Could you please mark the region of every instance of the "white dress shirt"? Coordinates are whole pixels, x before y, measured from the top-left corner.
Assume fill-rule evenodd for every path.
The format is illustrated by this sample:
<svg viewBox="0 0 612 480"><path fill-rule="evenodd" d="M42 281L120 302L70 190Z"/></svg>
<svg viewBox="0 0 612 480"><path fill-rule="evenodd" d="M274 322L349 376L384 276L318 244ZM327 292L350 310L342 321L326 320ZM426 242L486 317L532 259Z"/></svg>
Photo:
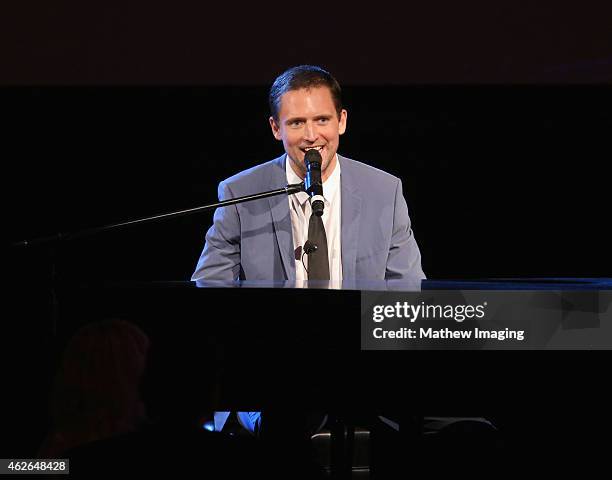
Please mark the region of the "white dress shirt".
<svg viewBox="0 0 612 480"><path fill-rule="evenodd" d="M336 155L335 167L328 179L323 182L324 212L322 218L327 238L330 272L330 280L332 284L339 284L342 280L341 235L341 196L340 183L341 179L340 164ZM303 246L307 239L309 221L312 210L309 201L309 196L305 191L288 196L290 216L291 215L294 251L301 251ZM297 283L308 279L308 274L302 262L302 256L300 252L299 258L295 260L296 278ZM300 183L302 179L293 171L288 157L286 157L286 171L288 184ZM304 264L308 267L308 255L303 255Z"/></svg>

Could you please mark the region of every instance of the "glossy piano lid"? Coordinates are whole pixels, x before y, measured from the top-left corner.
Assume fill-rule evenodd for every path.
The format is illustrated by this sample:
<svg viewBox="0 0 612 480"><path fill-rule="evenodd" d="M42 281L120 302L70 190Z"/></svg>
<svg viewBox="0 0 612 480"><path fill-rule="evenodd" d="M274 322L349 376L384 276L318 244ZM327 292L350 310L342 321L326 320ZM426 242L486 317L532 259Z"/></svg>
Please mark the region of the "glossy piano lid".
<svg viewBox="0 0 612 480"><path fill-rule="evenodd" d="M524 277L520 278L452 279L401 280L371 281L346 280L342 282L320 281L267 281L259 280L228 282L209 280L192 282L199 288L300 288L384 291L461 290L465 289L472 290L581 290L612 290L612 278L599 278L541 277L533 278Z"/></svg>

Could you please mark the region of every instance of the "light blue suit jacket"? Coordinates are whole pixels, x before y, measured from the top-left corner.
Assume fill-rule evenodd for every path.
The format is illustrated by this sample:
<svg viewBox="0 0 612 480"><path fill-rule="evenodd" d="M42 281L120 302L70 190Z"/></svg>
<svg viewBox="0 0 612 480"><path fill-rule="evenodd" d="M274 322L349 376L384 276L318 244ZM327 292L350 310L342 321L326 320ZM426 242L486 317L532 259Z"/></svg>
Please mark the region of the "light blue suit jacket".
<svg viewBox="0 0 612 480"><path fill-rule="evenodd" d="M421 255L413 234L400 179L373 167L338 155L341 168L341 249L343 280L383 280L396 279L419 280L425 278L421 265ZM191 280L263 280L272 281L295 280L295 263L289 202L284 194L216 209L212 226L207 232L205 246ZM218 190L219 199L223 200L285 187L287 183L285 164L286 154L271 161L244 171L220 183Z"/></svg>

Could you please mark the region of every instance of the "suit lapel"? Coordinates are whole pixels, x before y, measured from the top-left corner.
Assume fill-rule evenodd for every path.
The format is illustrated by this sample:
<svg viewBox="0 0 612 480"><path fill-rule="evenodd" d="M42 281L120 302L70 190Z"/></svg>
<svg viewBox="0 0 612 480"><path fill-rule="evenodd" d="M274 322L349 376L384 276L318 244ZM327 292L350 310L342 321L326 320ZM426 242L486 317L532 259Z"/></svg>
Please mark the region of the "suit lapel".
<svg viewBox="0 0 612 480"><path fill-rule="evenodd" d="M356 187L357 184L351 164L338 154L338 158L341 165L341 234L342 274L343 279L354 279L356 270L356 260L359 236L359 232L361 205L361 197Z"/></svg>
<svg viewBox="0 0 612 480"><path fill-rule="evenodd" d="M293 255L294 248L293 244L291 219L289 211L289 203L286 195L280 195L268 198L270 206L274 227L274 231L279 248L283 266L287 280L295 280L295 261ZM287 182L285 167L285 154L274 161L274 166L269 185L269 190L279 189L279 185L285 186Z"/></svg>

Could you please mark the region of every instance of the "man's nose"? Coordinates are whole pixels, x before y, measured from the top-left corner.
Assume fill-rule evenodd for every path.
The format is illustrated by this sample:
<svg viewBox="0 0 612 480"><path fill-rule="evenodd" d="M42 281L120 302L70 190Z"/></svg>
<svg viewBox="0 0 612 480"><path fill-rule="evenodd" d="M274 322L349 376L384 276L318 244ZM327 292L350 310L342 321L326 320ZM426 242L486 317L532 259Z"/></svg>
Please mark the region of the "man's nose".
<svg viewBox="0 0 612 480"><path fill-rule="evenodd" d="M313 122L306 122L303 134L304 134L304 140L311 142L314 142L316 139L318 134L316 128L316 127Z"/></svg>

